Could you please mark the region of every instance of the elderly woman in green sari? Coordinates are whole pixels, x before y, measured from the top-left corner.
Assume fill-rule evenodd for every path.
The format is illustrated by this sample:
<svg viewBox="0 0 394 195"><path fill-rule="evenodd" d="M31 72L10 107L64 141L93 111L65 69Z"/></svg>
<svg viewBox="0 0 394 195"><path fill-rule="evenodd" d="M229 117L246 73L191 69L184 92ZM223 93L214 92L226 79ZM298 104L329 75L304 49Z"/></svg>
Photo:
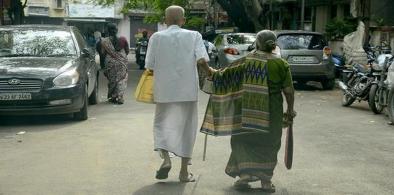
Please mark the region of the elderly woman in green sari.
<svg viewBox="0 0 394 195"><path fill-rule="evenodd" d="M237 189L241 189L250 188L249 182L261 181L262 191L271 192L275 192L275 187L271 181L277 162L277 155L281 145L282 128L285 121L291 123L296 115L294 109L294 91L291 74L288 63L273 52L276 47L276 36L272 31L264 30L257 34L256 49L243 59L223 70L217 72L213 74L213 92L210 98L201 131L205 133L217 135L231 135L231 147L232 151L225 172L230 176L235 178L240 177L233 186ZM282 94L284 94L287 104L287 110L285 116L283 112L283 98Z"/></svg>

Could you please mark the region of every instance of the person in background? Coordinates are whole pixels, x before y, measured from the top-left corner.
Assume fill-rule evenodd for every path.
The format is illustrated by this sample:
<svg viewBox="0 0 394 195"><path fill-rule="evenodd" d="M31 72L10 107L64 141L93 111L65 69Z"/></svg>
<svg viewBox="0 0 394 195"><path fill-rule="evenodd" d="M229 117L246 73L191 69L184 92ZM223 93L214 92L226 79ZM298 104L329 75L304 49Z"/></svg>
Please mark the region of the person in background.
<svg viewBox="0 0 394 195"><path fill-rule="evenodd" d="M156 173L156 179L166 179L171 168L170 152L182 158L181 167L179 175L180 182L191 182L195 181L188 167L191 158L196 137L198 122L197 102L198 96L198 84L197 65L201 67L205 71L207 75L211 75L213 70L209 68L207 62L209 59L200 33L183 29L180 27L185 24L184 9L178 6L169 6L165 12L165 19L168 29L153 34L150 39L146 59L146 68L154 72L154 100L156 104L156 109L154 123L154 150L159 151L164 159L160 168Z"/></svg>
<svg viewBox="0 0 394 195"><path fill-rule="evenodd" d="M124 104L124 93L127 87L128 73L128 60L127 56L129 53L129 45L127 41L124 37L118 37L117 34L118 30L115 24L108 24L108 38L102 38L99 44L99 48L104 59L104 73L108 80L108 101L117 104Z"/></svg>
<svg viewBox="0 0 394 195"><path fill-rule="evenodd" d="M86 35L86 41L87 43L90 48L95 48L96 46L96 41L93 30L91 29L89 29Z"/></svg>
<svg viewBox="0 0 394 195"><path fill-rule="evenodd" d="M141 70L145 69L145 60L148 44L149 44L148 31L144 30L142 33L142 38L138 39L137 44L137 48L135 53L136 57L136 61L139 66L140 71Z"/></svg>

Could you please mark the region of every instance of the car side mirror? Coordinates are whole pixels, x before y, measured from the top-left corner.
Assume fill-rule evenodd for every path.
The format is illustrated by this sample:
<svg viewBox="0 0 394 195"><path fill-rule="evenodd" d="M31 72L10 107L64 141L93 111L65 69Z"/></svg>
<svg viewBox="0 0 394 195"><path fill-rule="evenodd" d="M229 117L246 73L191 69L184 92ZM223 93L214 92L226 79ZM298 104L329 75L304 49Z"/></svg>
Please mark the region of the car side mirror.
<svg viewBox="0 0 394 195"><path fill-rule="evenodd" d="M83 48L81 52L82 56L85 57L91 57L91 54L88 48Z"/></svg>

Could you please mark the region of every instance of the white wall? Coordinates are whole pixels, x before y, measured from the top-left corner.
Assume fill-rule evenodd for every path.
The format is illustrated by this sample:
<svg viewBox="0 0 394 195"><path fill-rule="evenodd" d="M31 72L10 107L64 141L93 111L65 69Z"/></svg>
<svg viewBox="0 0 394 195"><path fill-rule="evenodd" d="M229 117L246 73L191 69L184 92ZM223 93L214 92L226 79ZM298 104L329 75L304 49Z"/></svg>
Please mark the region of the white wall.
<svg viewBox="0 0 394 195"><path fill-rule="evenodd" d="M123 18L118 24L118 35L121 36L122 36L126 38L129 44L130 44L130 20L128 16L124 17Z"/></svg>

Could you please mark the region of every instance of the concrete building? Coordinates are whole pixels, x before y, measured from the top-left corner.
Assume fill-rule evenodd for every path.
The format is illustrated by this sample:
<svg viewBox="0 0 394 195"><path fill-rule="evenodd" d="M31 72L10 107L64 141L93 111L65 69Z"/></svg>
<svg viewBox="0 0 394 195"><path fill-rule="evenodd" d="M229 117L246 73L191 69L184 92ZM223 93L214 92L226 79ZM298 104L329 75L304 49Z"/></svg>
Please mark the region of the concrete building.
<svg viewBox="0 0 394 195"><path fill-rule="evenodd" d="M67 13L64 19L66 25L74 26L78 27L85 36L89 35L90 37L95 31L101 32L104 36L106 31L105 27L107 23L119 23L124 17L120 10L122 5L121 1L114 1L118 3L110 6L102 6L94 4L88 0L69 0L67 6Z"/></svg>
<svg viewBox="0 0 394 195"><path fill-rule="evenodd" d="M66 0L28 0L27 5L25 9L25 20L24 20L26 24L54 24L59 25L63 24L64 20L64 18L66 15Z"/></svg>

